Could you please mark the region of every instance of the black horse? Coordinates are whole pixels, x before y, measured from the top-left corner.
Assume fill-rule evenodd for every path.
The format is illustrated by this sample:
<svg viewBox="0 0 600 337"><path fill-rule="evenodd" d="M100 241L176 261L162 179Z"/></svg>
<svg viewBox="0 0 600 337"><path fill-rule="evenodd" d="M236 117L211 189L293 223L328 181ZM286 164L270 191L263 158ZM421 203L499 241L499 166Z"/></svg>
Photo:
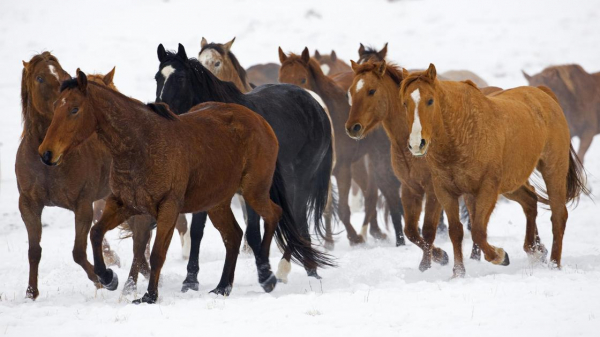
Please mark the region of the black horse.
<svg viewBox="0 0 600 337"><path fill-rule="evenodd" d="M168 104L174 113L181 114L186 112L195 105L210 101L240 104L247 107L262 116L272 127L279 142L278 160L295 221L305 239L310 241L308 219L313 216L315 229L320 236L324 238L322 216L328 200L333 160L332 130L329 118L321 105L306 91L294 85L282 84L271 84L260 86L247 94L243 94L230 82L221 81L208 70L196 59L188 59L184 48L180 43L177 53L166 51L161 43L158 48L159 69L155 77L157 82L156 101ZM193 215L190 233L192 242L189 262L187 268L187 276L183 283L182 291L198 290L199 248L203 235L206 219L206 213L198 213ZM260 247L260 216L247 205L247 223L246 238L254 253L258 254ZM319 278L315 267L304 265L308 275ZM285 251L282 261L288 263L292 257L289 251ZM283 266L280 262L280 267L289 270L289 266Z"/></svg>

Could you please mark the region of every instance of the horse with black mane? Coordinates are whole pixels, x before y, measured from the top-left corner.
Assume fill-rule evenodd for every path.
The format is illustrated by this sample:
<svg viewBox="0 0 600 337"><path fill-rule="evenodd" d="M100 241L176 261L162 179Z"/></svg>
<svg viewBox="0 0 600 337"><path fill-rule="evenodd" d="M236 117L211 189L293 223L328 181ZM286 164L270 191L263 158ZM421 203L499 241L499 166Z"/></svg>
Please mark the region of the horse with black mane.
<svg viewBox="0 0 600 337"><path fill-rule="evenodd" d="M234 84L220 80L203 66L198 60L188 58L183 46L179 44L177 53L166 51L161 43L158 48L159 69L155 77L157 82L156 101L167 103L176 114L184 113L197 104L211 101L240 104L262 116L273 128L280 145L278 160L295 221L304 238L310 242L308 218L312 216L316 232L323 237L323 227L322 216L328 200L331 174L333 163L333 151L331 125L328 116L319 103L306 91L295 86L285 84L267 85L261 86L246 95L239 91ZM199 248L207 216L200 214L194 214L191 227L192 244L187 276L183 284L182 291L197 288L198 260ZM259 215L247 204L248 223L246 238L255 255L259 253L260 243ZM290 268L289 262L291 255L288 249L279 265L277 276L285 282ZM319 278L315 266L304 265L308 275Z"/></svg>

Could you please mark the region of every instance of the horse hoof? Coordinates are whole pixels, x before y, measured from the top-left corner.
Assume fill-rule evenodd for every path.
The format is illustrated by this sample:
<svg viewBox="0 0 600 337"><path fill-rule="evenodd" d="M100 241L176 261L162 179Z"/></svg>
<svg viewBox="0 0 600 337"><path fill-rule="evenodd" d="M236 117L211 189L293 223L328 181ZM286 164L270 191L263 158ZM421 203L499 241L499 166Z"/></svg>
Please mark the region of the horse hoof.
<svg viewBox="0 0 600 337"><path fill-rule="evenodd" d="M317 279L321 279L323 278L319 275L318 274L316 269L311 269L307 270L307 276L316 278Z"/></svg>
<svg viewBox="0 0 600 337"><path fill-rule="evenodd" d="M263 288L266 293L269 293L273 291L274 290L277 283L277 279L275 275L272 272L271 274L267 279L266 281L262 282L260 282L261 287Z"/></svg>
<svg viewBox="0 0 600 337"><path fill-rule="evenodd" d="M481 260L481 254L480 252L476 253L477 252L472 252L470 256L471 261L472 260L479 261Z"/></svg>
<svg viewBox="0 0 600 337"><path fill-rule="evenodd" d="M455 266L453 269L453 275L452 279L460 278L464 278L465 274L466 274L464 266Z"/></svg>
<svg viewBox="0 0 600 337"><path fill-rule="evenodd" d="M404 237L398 237L396 243L396 247L403 246L407 245L406 244L405 239Z"/></svg>
<svg viewBox="0 0 600 337"><path fill-rule="evenodd" d="M508 253L505 252L504 258L502 262L499 264L503 266L508 266L510 263L509 257Z"/></svg>
<svg viewBox="0 0 600 337"><path fill-rule="evenodd" d="M110 280L108 281L103 280L102 277L98 277L99 282L103 285L104 288L110 291L113 291L117 289L118 285L118 278L117 274L112 271L113 270L109 268L108 270L107 268L107 273L110 273Z"/></svg>
<svg viewBox="0 0 600 337"><path fill-rule="evenodd" d="M26 298L28 298L35 301L38 296L39 296L39 292L38 289L34 289L33 287L29 286L28 287L26 291Z"/></svg>
<svg viewBox="0 0 600 337"><path fill-rule="evenodd" d="M185 293L189 290L198 291L199 289L199 283L197 282L186 282L184 281L182 285L181 293Z"/></svg>
<svg viewBox="0 0 600 337"><path fill-rule="evenodd" d="M129 277L124 285L122 292L123 295L129 295L134 293L137 292L137 286L135 282L132 277Z"/></svg>
<svg viewBox="0 0 600 337"><path fill-rule="evenodd" d="M440 249L441 253L441 256L434 254L433 253L433 258L434 262L438 263L443 266L447 265L449 262L449 258L448 254L444 251Z"/></svg>
<svg viewBox="0 0 600 337"><path fill-rule="evenodd" d="M158 293L150 294L147 291L141 299L137 299L132 302L132 303L137 305L138 304L145 303L152 304L156 303L158 295L156 294Z"/></svg>
<svg viewBox="0 0 600 337"><path fill-rule="evenodd" d="M231 284L226 286L218 286L214 289L209 292L217 295L221 295L226 297L230 295L232 288Z"/></svg>
<svg viewBox="0 0 600 337"><path fill-rule="evenodd" d="M363 237L359 235L354 236L356 237L348 237L351 246L355 246L360 245L365 243L365 241Z"/></svg>
<svg viewBox="0 0 600 337"><path fill-rule="evenodd" d="M430 269L431 265L430 261L426 261L424 260L420 263L419 268L419 270L422 272L424 272L429 269Z"/></svg>
<svg viewBox="0 0 600 337"><path fill-rule="evenodd" d="M370 230L370 233L372 237L379 241L383 241L387 240L387 236L384 232L383 234L379 229L375 230Z"/></svg>
<svg viewBox="0 0 600 337"><path fill-rule="evenodd" d="M333 240L329 241L327 239L324 244L324 248L329 251L333 251L335 247Z"/></svg>

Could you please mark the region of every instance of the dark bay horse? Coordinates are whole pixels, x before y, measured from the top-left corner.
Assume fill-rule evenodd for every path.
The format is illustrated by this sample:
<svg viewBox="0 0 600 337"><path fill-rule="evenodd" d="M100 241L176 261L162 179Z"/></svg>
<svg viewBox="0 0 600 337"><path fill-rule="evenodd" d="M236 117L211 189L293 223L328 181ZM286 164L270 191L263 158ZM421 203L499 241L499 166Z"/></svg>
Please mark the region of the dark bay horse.
<svg viewBox="0 0 600 337"><path fill-rule="evenodd" d="M17 153L15 166L19 195L19 209L28 233L29 249L29 282L26 294L28 298L35 299L39 296L38 283L38 267L41 259L42 249L40 245L42 230L41 216L44 208L50 206L57 206L73 211L75 215L75 241L73 251L73 260L85 270L89 279L99 287L92 265L88 262L86 253L87 236L95 216L99 214L99 209L94 213L93 202L109 195L108 176L111 160L108 150L94 137L90 138L75 151L60 159L65 163L60 167L48 167L41 162L38 153L38 149L47 132L53 116L53 104L59 96L60 82L71 78L69 74L63 70L56 57L47 51L34 56L29 62L23 62L21 90L22 115L24 126L21 142ZM117 262L118 258L106 242L103 249L109 261Z"/></svg>
<svg viewBox="0 0 600 337"><path fill-rule="evenodd" d="M557 96L567 119L572 137L576 136L580 138L580 143L578 153L580 160L584 161L585 154L589 148L595 136L600 133L600 81L597 80L598 75L589 74L580 65L562 65L545 68L541 73L531 76L523 72L525 77L531 86L536 86L543 85L549 87Z"/></svg>
<svg viewBox="0 0 600 337"><path fill-rule="evenodd" d="M327 115L319 103L306 91L291 85L283 84L260 86L246 95L239 91L232 83L219 80L196 59L188 59L184 47L180 44L177 53L166 51L161 44L158 48L159 69L155 76L157 83L156 101L167 103L176 114L181 114L197 104L211 101L240 104L259 114L271 125L279 142L279 155L278 159L296 224L306 240L310 242L308 218L312 217L316 233L323 235L322 215L328 200L331 173L333 164L333 151L331 125ZM201 214L194 214L191 231L192 245L187 276L183 286L183 291L197 287L199 245L202 238L205 219ZM259 216L251 207L247 207L248 223L246 238L255 255L259 254L260 242ZM290 252L285 251L277 275L284 280L287 276L284 271L289 270ZM304 265L309 276L319 277L313 265Z"/></svg>
<svg viewBox="0 0 600 337"><path fill-rule="evenodd" d="M465 273L462 255L463 228L459 220L458 198L463 195L472 220L472 240L481 248L486 260L498 265L509 265L509 258L504 249L490 245L487 239L488 221L500 194L519 203L526 214L527 224L524 251L533 256L545 253L545 249L539 240L535 225L538 201L550 204L553 238L551 264L560 268L564 232L568 215L566 203L579 197L581 193L588 193L583 183L585 172L570 143L569 128L557 98L548 87L520 87L502 91L486 96L471 81L459 82L437 80L435 65L430 64L428 70L407 75L402 82L400 92L401 100L407 114L409 137L407 145L412 155L426 158L434 180L435 194L448 214L450 235L454 250L454 277L462 277ZM548 198L543 197L527 182L535 169L539 170L545 182Z"/></svg>
<svg viewBox="0 0 600 337"><path fill-rule="evenodd" d="M337 85L331 78L325 76L318 62L309 56L308 48L304 49L301 55L290 54L286 55L279 47L279 55L282 65L279 76L280 82L290 83L316 92L325 102L330 112L336 137L335 142L336 163L333 173L336 178L339 194L338 214L346 229L348 238L351 244L358 244L364 242L364 238L357 234L350 221L351 212L348 203L348 199L351 183L351 164L368 154L371 166L375 173L376 184L388 203L396 235L396 246L405 245L404 235L402 227L402 207L400 199L400 183L394 174L390 159L390 142L382 129L373 131L371 136L359 142L345 136L345 124L350 109L349 101L344 90ZM371 234L378 235L373 230L380 230L371 227Z"/></svg>
<svg viewBox="0 0 600 337"><path fill-rule="evenodd" d="M266 292L273 291L277 281L271 270L268 258L272 237L276 238L278 244L291 252L294 259L316 267L331 264L327 256L314 250L295 228L294 219L289 209L277 161L278 145L274 132L265 120L250 110L239 105L213 102L200 105L180 116L173 114L165 104L144 104L101 85L88 81L84 72L78 72L76 79L63 82L48 132L38 151L46 165L60 165L65 157L90 137L97 137L110 150L113 160L110 172L111 193L100 221L93 226L90 233L94 256L94 270L100 282L109 290L115 290L118 284L117 275L105 266L101 252L101 244L104 234L135 214L148 214L157 220L157 233L151 256L151 274L147 293L134 303L156 303L159 277L179 214L203 211L207 211L214 225L220 232L227 250L222 279L213 291L218 294L228 295L232 288L236 263L243 232L235 220L230 207L231 199L237 191L241 191L246 201L265 220L265 230L260 249L255 255L260 284Z"/></svg>
<svg viewBox="0 0 600 337"><path fill-rule="evenodd" d="M374 130L383 125L385 131L391 142L391 161L395 173L402 183L402 204L404 209L405 223L405 232L408 239L422 249L423 255L419 268L422 272L431 267L431 259L444 265L448 263L448 255L442 250L434 246L437 224L441 214L442 208L435 195L431 174L425 159L413 157L406 146L409 138L408 126L406 114L400 100L399 91L404 75L401 69L384 61L380 62L367 62L360 65L352 61L352 66L355 76L349 91L352 102L350 113L346 123L346 131L350 137L361 140L366 137ZM421 237L418 225L424 199L426 199L423 229Z"/></svg>

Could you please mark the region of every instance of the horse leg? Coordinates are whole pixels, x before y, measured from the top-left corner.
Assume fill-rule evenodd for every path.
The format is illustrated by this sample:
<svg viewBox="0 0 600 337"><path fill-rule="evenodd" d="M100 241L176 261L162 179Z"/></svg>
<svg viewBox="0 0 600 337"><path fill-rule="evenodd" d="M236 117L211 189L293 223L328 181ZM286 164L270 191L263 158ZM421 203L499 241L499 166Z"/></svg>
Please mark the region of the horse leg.
<svg viewBox="0 0 600 337"><path fill-rule="evenodd" d="M237 259L243 235L243 231L238 224L230 208L230 201L211 209L208 213L213 224L220 233L226 248L226 257L221 278L216 288L210 292L218 295L229 296L232 289Z"/></svg>
<svg viewBox="0 0 600 337"><path fill-rule="evenodd" d="M324 247L328 250L334 250L334 244L332 228L332 220L334 212L333 193L332 188L332 183L330 182L328 194L328 198L326 206L324 211L323 216L325 220L325 240Z"/></svg>
<svg viewBox="0 0 600 337"><path fill-rule="evenodd" d="M389 149L385 154L378 154L374 153L370 154L370 158L372 158L372 165L378 188L384 196L389 209L396 235L396 247L405 245L404 233L402 223L402 218L404 211L400 196L400 182L396 177L391 166Z"/></svg>
<svg viewBox="0 0 600 337"><path fill-rule="evenodd" d="M423 229L422 233L427 247L429 249L434 262L445 265L450 261L447 253L439 247L435 247L434 243L439 226L438 225L438 220L442 212L442 207L437 198L431 185L426 193L426 202Z"/></svg>
<svg viewBox="0 0 600 337"><path fill-rule="evenodd" d="M115 265L120 268L121 267L120 260L119 256L112 249L105 237L102 244L104 259L106 261L107 265L111 266ZM106 204L105 199L98 199L93 204L93 223L96 223L100 219L103 210Z"/></svg>
<svg viewBox="0 0 600 337"><path fill-rule="evenodd" d="M157 223L156 236L150 259L151 271L147 291L142 298L133 301L134 304L147 303L151 304L156 303L158 296L158 288L160 273L165 261L167 252L171 241L176 224L179 215L180 209L175 201L168 199L161 203L158 207Z"/></svg>
<svg viewBox="0 0 600 337"><path fill-rule="evenodd" d="M133 244L133 259L128 278L122 290L123 295L128 295L137 291L137 286L138 275L141 271L145 278L149 278L150 270L146 256L146 249L149 245L154 220L149 215L139 215L133 217L128 220L129 226L132 232Z"/></svg>
<svg viewBox="0 0 600 337"><path fill-rule="evenodd" d="M189 259L191 243L191 235L188 229L188 225L187 220L184 214L180 214L177 219L176 228L179 233L180 238L182 247L182 259Z"/></svg>
<svg viewBox="0 0 600 337"><path fill-rule="evenodd" d="M38 269L41 258L42 250L40 244L42 232L42 226L41 219L42 211L44 207L42 203L31 199L21 194L19 201L19 207L22 219L27 229L29 246L28 252L29 266L29 281L26 293L26 297L34 300L39 296L38 283Z"/></svg>
<svg viewBox="0 0 600 337"><path fill-rule="evenodd" d="M92 202L81 202L77 207L75 211L75 238L74 247L72 252L74 261L82 267L91 281L93 281L98 289L102 286L98 283L98 279L94 272L94 268L87 259L87 252L86 254L88 236L93 220L93 211Z"/></svg>
<svg viewBox="0 0 600 337"><path fill-rule="evenodd" d="M248 223L248 216L247 209L245 201L241 195L237 193L238 200L243 213L244 223L247 227ZM244 235L243 242L243 246L241 250L243 252L248 254L252 252L252 250L248 243L248 242L245 236Z"/></svg>
<svg viewBox="0 0 600 337"><path fill-rule="evenodd" d="M594 137L595 136L594 132L595 131L590 129L590 131L588 131L583 134L578 138L580 138L580 142L579 147L577 153L577 155L582 163L584 162L584 158L587 151L591 145Z"/></svg>
<svg viewBox="0 0 600 337"><path fill-rule="evenodd" d="M200 212L198 213L194 213L192 217L192 222L190 228L190 236L191 240L190 255L187 266L187 275L183 283L181 291L185 293L189 290L199 291L198 275L199 271L199 254L200 244L202 240L207 217L207 212Z"/></svg>
<svg viewBox="0 0 600 337"><path fill-rule="evenodd" d="M475 198L471 195L463 195L463 199L466 210L467 208L468 224L469 224L468 228L471 232L472 228L471 226L472 222L472 218L475 213ZM470 259L478 261L482 260L481 259L481 250L477 244L473 241L472 249ZM461 218L465 218L462 215ZM462 213L462 208L461 211Z"/></svg>
<svg viewBox="0 0 600 337"><path fill-rule="evenodd" d="M541 173L546 185L548 197L552 214L551 217L553 237L553 241L551 253L550 262L553 267L560 268L561 266L562 244L568 216L568 212L566 207L567 191L567 183L566 179L569 169L569 160L564 161L564 158L554 154L550 158L555 159L554 163L543 161L538 164L538 169Z"/></svg>
<svg viewBox="0 0 600 337"><path fill-rule="evenodd" d="M475 207L473 216L472 231L473 242L477 244L483 253L486 260L494 264L506 266L510 264L509 256L502 248L493 246L488 243L487 236L487 228L491 214L496 204L498 196L498 183L488 180L482 182L481 186L475 198Z"/></svg>
<svg viewBox="0 0 600 337"><path fill-rule="evenodd" d="M364 243L364 238L358 235L352 226L350 220L351 212L348 203L348 198L350 190L351 180L350 164L346 162L342 162L338 159L334 172L338 187L338 214L347 232L347 236L350 242L350 245L355 245Z"/></svg>
<svg viewBox="0 0 600 337"><path fill-rule="evenodd" d="M518 202L521 206L526 216L526 234L523 248L530 258L537 260L546 261L547 250L539 240L539 236L537 232L536 218L537 216L537 204L538 200L537 196L530 185L527 183L525 185L513 192L504 194L505 197L511 200Z"/></svg>
<svg viewBox="0 0 600 337"><path fill-rule="evenodd" d="M415 190L405 184L401 190L402 196L402 202L404 209L405 227L406 237L423 251L423 257L419 267L420 271L424 271L430 267L431 255L430 249L420 234L418 226L420 215L422 210L423 192Z"/></svg>
<svg viewBox="0 0 600 337"><path fill-rule="evenodd" d="M111 269L107 269L103 258L102 249L102 241L106 232L115 228L131 216L131 211L124 207L122 203L117 200L115 196L111 194L106 200L106 205L100 220L92 226L90 232L94 261L94 272L98 277L98 281L107 289L112 291L116 289L118 285L118 279L116 274Z"/></svg>
<svg viewBox="0 0 600 337"><path fill-rule="evenodd" d="M448 229L448 228L444 221L443 210L440 214L438 222L437 229L438 234L447 235Z"/></svg>
<svg viewBox="0 0 600 337"><path fill-rule="evenodd" d="M460 221L458 197L450 193L442 187L434 185L436 196L446 212L448 218L449 228L449 234L453 247L454 257L453 278L464 277L465 273L462 251L462 244L464 233L462 224Z"/></svg>

